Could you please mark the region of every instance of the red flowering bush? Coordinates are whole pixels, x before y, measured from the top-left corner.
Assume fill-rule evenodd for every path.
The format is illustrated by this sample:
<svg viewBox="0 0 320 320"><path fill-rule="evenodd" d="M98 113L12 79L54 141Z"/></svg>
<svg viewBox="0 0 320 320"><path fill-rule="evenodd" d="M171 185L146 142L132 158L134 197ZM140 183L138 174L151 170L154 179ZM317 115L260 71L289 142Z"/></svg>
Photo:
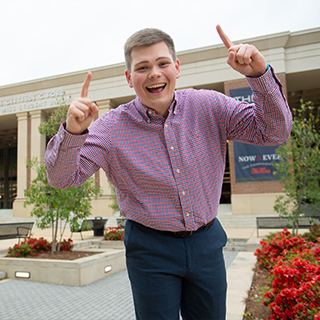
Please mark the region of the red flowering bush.
<svg viewBox="0 0 320 320"><path fill-rule="evenodd" d="M68 240L63 239L63 241L61 241L60 247L60 251L72 251L73 247L73 240L69 238Z"/></svg>
<svg viewBox="0 0 320 320"><path fill-rule="evenodd" d="M119 226L115 227L108 227L105 229L104 240L123 240L124 238L124 229L120 227L122 226Z"/></svg>
<svg viewBox="0 0 320 320"><path fill-rule="evenodd" d="M301 236L304 238L308 241L311 241L315 243L320 243L320 225L318 224L313 224L311 228L308 230L310 231L305 233Z"/></svg>
<svg viewBox="0 0 320 320"><path fill-rule="evenodd" d="M52 242L48 242L47 240L42 237L38 238L31 238L25 239L21 242L8 249L7 257L22 257L37 256L42 253L51 251ZM73 240L69 238L68 241L64 239L61 243L60 247L60 251L72 251L73 247Z"/></svg>
<svg viewBox="0 0 320 320"><path fill-rule="evenodd" d="M272 288L264 294L264 304L269 307L272 313L271 320L286 319L316 319L320 319L320 268L319 264L313 263L296 256L293 260L283 261L276 266L271 273L273 281L272 282Z"/></svg>
<svg viewBox="0 0 320 320"><path fill-rule="evenodd" d="M265 241L261 241L262 249L256 249L257 263L260 268L267 268L270 272L270 281L268 290L265 292L263 302L271 311L271 317L268 319L277 320L291 320L295 319L312 320L320 320L320 245L308 242L300 236L294 237L286 229L270 238Z"/></svg>
<svg viewBox="0 0 320 320"><path fill-rule="evenodd" d="M292 237L290 232L286 229L285 229L279 233L278 233L264 241L260 241L262 248L258 248L254 254L257 256L257 263L259 268L264 268L268 270L272 269L278 262L282 258L291 255L300 254L316 245L312 242L308 242L300 236Z"/></svg>

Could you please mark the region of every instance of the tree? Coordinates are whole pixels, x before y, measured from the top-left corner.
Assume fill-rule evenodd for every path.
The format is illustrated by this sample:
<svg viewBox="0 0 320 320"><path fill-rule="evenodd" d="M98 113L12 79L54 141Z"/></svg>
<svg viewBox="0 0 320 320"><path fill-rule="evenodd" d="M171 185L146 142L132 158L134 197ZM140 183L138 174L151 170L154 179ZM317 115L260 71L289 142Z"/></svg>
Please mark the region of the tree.
<svg viewBox="0 0 320 320"><path fill-rule="evenodd" d="M101 191L100 187L95 185L95 181L91 178L82 185L78 187L72 187L62 190L51 187L47 180L45 165L39 165L37 159L27 160L27 167L37 170L37 177L32 181L29 189L25 190L25 195L27 199L24 204L24 206L33 204L33 208L30 215L37 217L37 225L42 229L52 227L52 253L56 251L57 233L60 224L60 236L58 246L59 250L65 228L69 224L71 228L78 229L80 226L78 221L84 219L90 215L91 205L91 198L101 196ZM51 137L57 132L62 121L66 119L68 105L62 104L52 114L47 121L40 126L39 131L42 134Z"/></svg>
<svg viewBox="0 0 320 320"><path fill-rule="evenodd" d="M291 135L287 143L280 146L277 150L277 154L281 157L279 163L273 163L279 174L280 182L286 195L277 197L274 209L282 217L286 217L291 221L293 229L291 233L296 234L299 226L298 223L300 217L305 217L305 210L308 209L314 214L320 206L320 157L319 108L315 108L312 102L303 103L301 100L301 109L293 109L293 125Z"/></svg>
<svg viewBox="0 0 320 320"><path fill-rule="evenodd" d="M54 110L46 122L41 123L39 127L39 132L41 135L45 135L49 138L53 137L57 132L62 122L66 120L69 107L70 106L65 103L60 103L58 108Z"/></svg>

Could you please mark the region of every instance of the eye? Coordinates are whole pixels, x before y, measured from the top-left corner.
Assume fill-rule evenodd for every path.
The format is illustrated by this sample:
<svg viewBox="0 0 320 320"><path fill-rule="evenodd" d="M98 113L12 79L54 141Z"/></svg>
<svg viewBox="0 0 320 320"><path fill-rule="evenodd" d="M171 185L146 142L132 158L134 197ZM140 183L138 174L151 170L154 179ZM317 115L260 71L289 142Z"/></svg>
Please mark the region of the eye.
<svg viewBox="0 0 320 320"><path fill-rule="evenodd" d="M134 71L139 72L145 72L143 71L147 70L147 66L141 65L139 66L137 66L134 70Z"/></svg>
<svg viewBox="0 0 320 320"><path fill-rule="evenodd" d="M164 67L168 65L170 63L168 62L162 62L158 65L161 67Z"/></svg>

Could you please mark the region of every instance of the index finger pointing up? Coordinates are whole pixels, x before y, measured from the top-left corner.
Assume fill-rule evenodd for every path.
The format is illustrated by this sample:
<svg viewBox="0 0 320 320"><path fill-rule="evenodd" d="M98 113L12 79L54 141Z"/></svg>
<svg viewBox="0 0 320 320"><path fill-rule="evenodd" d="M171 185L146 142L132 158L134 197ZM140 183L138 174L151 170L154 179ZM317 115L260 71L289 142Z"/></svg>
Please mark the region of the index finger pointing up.
<svg viewBox="0 0 320 320"><path fill-rule="evenodd" d="M229 49L232 45L233 47L233 44L231 40L229 39L220 26L221 25L217 25L216 28L217 31L220 37L227 49Z"/></svg>
<svg viewBox="0 0 320 320"><path fill-rule="evenodd" d="M89 89L90 81L91 83L92 73L90 72L89 71L86 77L85 81L82 86L81 93L81 98L87 98Z"/></svg>

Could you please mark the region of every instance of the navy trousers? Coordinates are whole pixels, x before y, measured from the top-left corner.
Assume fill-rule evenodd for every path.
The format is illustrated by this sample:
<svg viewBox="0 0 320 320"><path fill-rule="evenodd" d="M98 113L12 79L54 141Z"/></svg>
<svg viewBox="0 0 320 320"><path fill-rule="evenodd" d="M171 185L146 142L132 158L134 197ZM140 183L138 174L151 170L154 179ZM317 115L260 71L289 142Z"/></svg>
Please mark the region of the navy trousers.
<svg viewBox="0 0 320 320"><path fill-rule="evenodd" d="M227 287L225 266L222 249L225 245L227 240L226 234L219 221L215 219L212 225L187 237L179 238L143 226L130 220L126 221L124 242L126 247L126 260L128 273L131 284L136 316L137 320L179 320L179 311L184 320L225 320L226 314L226 293Z"/></svg>

